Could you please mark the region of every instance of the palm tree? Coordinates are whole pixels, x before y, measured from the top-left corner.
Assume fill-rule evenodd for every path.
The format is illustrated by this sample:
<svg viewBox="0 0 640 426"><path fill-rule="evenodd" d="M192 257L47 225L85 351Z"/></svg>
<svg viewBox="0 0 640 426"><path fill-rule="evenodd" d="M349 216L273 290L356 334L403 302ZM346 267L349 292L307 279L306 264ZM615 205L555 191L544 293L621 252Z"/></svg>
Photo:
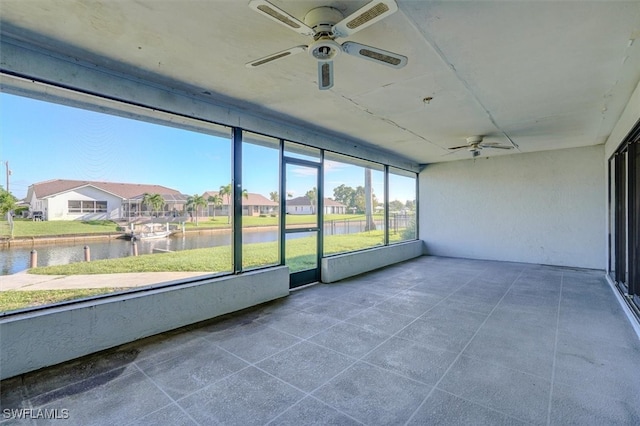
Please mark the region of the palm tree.
<svg viewBox="0 0 640 426"><path fill-rule="evenodd" d="M311 190L307 191L306 195L311 205L311 210L312 214L315 214L315 206L317 199L317 190L314 186Z"/></svg>
<svg viewBox="0 0 640 426"><path fill-rule="evenodd" d="M142 204L147 206L151 213L160 211L165 206L165 201L162 195L156 193L152 194L148 193L143 193Z"/></svg>
<svg viewBox="0 0 640 426"><path fill-rule="evenodd" d="M228 217L228 223L230 223L231 217L231 202L232 186L230 182L229 184L221 186L220 187L219 192L219 196L223 198L226 196L228 201L227 203Z"/></svg>
<svg viewBox="0 0 640 426"><path fill-rule="evenodd" d="M376 226L375 222L373 218L373 199L372 176L372 169L368 168L365 168L365 212L366 220L365 231L376 230Z"/></svg>
<svg viewBox="0 0 640 426"><path fill-rule="evenodd" d="M278 191L273 191L269 193L270 199L270 200L274 202L279 203L279 196Z"/></svg>
<svg viewBox="0 0 640 426"><path fill-rule="evenodd" d="M231 221L231 208L232 202L231 204L232 190L232 185L230 182L229 184L221 186L219 191L219 195L222 197L227 196L228 204L228 223L232 222ZM248 199L248 193L246 189L242 189L242 196L246 199Z"/></svg>
<svg viewBox="0 0 640 426"><path fill-rule="evenodd" d="M196 218L196 226L198 226L199 208L200 207L206 207L207 205L207 201L203 196L196 194L192 195L194 196L189 196L187 200L187 208L190 208L195 210Z"/></svg>
<svg viewBox="0 0 640 426"><path fill-rule="evenodd" d="M213 206L213 211L212 209L213 214L213 218L215 221L215 211L216 207L222 206L223 202L223 197L218 194L214 195L212 195L207 198L208 203L212 204Z"/></svg>

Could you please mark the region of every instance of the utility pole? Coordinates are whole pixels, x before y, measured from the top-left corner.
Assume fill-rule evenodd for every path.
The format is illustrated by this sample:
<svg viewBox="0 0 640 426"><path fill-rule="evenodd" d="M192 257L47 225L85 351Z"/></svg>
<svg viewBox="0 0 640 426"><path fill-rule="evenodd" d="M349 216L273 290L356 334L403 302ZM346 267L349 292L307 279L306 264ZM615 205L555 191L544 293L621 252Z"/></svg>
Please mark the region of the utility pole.
<svg viewBox="0 0 640 426"><path fill-rule="evenodd" d="M10 177L11 172L9 168L9 162L7 161L5 161L6 173L6 190L9 194L10 190L10 180L9 175Z"/></svg>

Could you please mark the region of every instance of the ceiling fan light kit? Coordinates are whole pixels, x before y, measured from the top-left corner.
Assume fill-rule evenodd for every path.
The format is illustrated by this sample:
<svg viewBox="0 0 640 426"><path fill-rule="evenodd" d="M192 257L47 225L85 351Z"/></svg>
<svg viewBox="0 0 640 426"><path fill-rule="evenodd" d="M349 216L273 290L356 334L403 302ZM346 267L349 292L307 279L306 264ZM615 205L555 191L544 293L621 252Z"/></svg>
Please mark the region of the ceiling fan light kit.
<svg viewBox="0 0 640 426"><path fill-rule="evenodd" d="M274 21L300 34L313 37L313 41L308 45L298 46L257 59L246 64L247 68L255 68L290 56L305 51L318 62L318 85L320 90L326 90L333 87L333 61L341 52L360 58L398 69L404 67L408 60L406 56L374 47L348 41L341 44L335 41L337 38L350 36L396 12L398 8L395 0L373 0L353 13L346 17L338 10L332 7L326 6L315 8L309 11L301 21L266 0L250 0L249 7L253 10Z"/></svg>

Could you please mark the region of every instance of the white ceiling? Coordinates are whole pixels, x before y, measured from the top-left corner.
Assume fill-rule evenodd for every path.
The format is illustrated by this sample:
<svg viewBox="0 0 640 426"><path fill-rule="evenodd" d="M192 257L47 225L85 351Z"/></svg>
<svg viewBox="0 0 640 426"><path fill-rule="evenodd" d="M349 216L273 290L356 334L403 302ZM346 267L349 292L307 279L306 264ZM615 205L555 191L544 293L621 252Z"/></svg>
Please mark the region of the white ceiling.
<svg viewBox="0 0 640 426"><path fill-rule="evenodd" d="M399 11L347 39L408 56L408 66L397 70L342 54L334 62L335 86L329 91L318 91L316 62L304 53L250 70L243 64L286 48L309 43L309 39L250 10L247 0L180 1L137 0L121 1L39 0L1 0L0 25L2 35L23 40L94 63L207 96L214 101L249 108L275 119L320 129L388 150L422 164L470 158L466 150L448 155L447 148L464 144L466 136L486 135L485 141L518 145L513 151L484 150L482 155L500 155L601 144L606 140L640 78L640 1L398 1ZM332 6L347 15L366 4L368 0L341 1L323 0L272 0L273 4L302 20L307 11L319 6Z"/></svg>

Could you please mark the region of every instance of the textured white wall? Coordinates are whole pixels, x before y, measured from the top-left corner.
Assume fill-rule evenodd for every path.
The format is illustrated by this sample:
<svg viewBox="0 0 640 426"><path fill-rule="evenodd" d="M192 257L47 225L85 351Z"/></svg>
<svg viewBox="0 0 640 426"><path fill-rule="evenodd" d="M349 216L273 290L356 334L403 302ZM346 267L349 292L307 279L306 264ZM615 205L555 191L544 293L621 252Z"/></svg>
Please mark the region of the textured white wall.
<svg viewBox="0 0 640 426"><path fill-rule="evenodd" d="M0 379L11 377L125 343L232 312L289 295L289 272L287 267L276 267L268 269L176 286L153 289L143 293L118 295L97 301L89 301L42 311L29 312L0 319L0 335L2 339L2 350L0 354Z"/></svg>
<svg viewBox="0 0 640 426"><path fill-rule="evenodd" d="M457 257L512 261L604 269L606 262L605 237L604 239L606 213L604 147L598 146L540 152L433 164L426 167L420 174L420 238L425 241L428 254Z"/></svg>

